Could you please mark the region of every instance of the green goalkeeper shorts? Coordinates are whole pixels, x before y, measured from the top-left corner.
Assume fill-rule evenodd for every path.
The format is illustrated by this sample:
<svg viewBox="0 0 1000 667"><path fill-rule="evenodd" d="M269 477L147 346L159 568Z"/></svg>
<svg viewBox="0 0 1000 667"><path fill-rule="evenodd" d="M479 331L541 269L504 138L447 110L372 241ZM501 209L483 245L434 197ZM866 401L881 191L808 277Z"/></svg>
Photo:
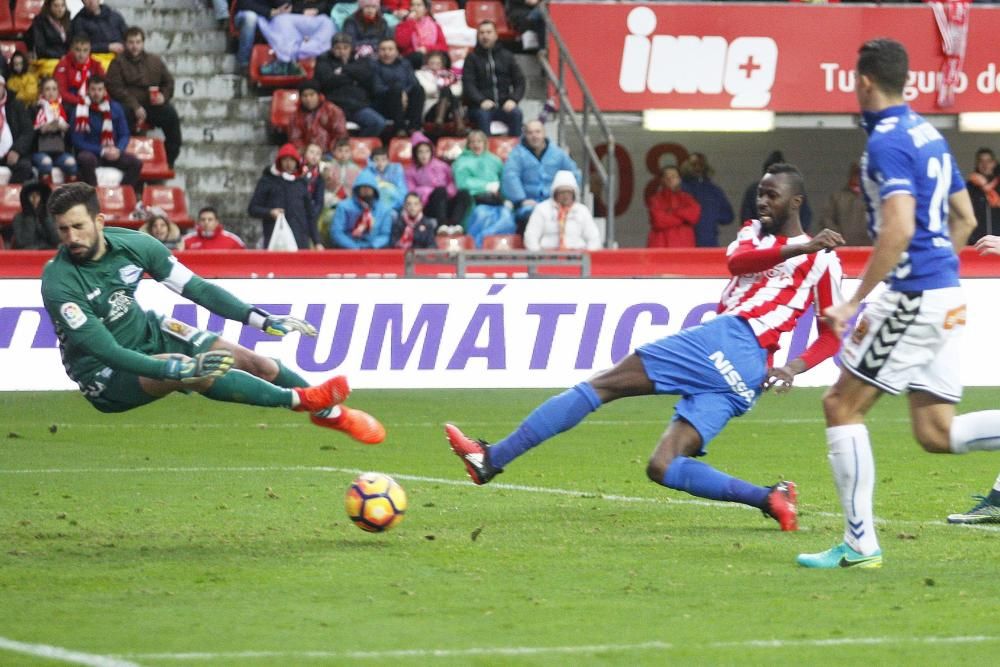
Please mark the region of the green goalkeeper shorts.
<svg viewBox="0 0 1000 667"><path fill-rule="evenodd" d="M142 390L138 375L105 367L94 374L89 382L81 382L82 391L94 407L102 412L110 413L123 412L152 402L160 398L149 394ZM215 334L201 330L169 317L163 317L149 349L153 350L149 355L170 354L181 354L190 357L209 350L219 336Z"/></svg>

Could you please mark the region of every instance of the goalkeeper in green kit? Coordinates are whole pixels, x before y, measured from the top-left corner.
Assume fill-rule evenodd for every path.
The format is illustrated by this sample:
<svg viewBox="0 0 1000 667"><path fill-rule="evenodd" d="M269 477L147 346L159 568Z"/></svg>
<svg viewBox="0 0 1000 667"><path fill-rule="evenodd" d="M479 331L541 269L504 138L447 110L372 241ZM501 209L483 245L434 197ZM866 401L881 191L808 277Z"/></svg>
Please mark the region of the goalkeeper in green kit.
<svg viewBox="0 0 1000 667"><path fill-rule="evenodd" d="M41 281L44 305L54 324L65 369L94 407L103 412L121 412L150 403L174 391L197 392L214 400L283 408L310 413L312 423L343 432L366 445L383 441L386 430L374 417L342 404L350 392L346 377L338 376L312 387L296 373L275 360L166 316L142 310L135 301L134 293L144 273L192 301L225 318L242 322L278 337L293 332L316 336L315 327L296 317L272 315L243 302L230 293L200 278L180 263L157 239L128 229L105 227L95 188L78 181L58 188L47 203L62 242L59 252L45 267Z"/></svg>

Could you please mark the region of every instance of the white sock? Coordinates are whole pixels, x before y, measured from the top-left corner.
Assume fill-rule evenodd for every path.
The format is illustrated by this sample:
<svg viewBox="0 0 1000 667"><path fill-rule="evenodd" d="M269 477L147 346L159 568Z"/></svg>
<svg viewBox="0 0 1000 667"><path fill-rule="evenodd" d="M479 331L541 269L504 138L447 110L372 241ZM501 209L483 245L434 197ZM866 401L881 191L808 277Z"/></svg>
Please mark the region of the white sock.
<svg viewBox="0 0 1000 667"><path fill-rule="evenodd" d="M834 479L845 517L844 541L856 551L864 555L871 555L879 550L874 524L873 505L873 496L875 477L875 467L867 428L863 423L826 428L826 433L829 452L828 456L833 472Z"/></svg>
<svg viewBox="0 0 1000 667"><path fill-rule="evenodd" d="M1000 410L987 410L959 415L954 417L950 431L950 446L953 453L962 454L972 451L988 451L1000 449Z"/></svg>
<svg viewBox="0 0 1000 667"><path fill-rule="evenodd" d="M1000 493L1000 476L999 474L993 486L993 490L999 493Z"/></svg>

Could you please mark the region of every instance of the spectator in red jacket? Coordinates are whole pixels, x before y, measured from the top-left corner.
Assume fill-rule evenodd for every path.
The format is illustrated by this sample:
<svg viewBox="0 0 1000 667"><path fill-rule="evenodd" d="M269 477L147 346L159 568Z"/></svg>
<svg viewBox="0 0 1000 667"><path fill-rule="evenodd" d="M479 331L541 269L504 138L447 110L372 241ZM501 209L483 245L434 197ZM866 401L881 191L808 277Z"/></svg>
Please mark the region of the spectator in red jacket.
<svg viewBox="0 0 1000 667"><path fill-rule="evenodd" d="M90 38L84 34L73 36L70 47L70 52L59 60L53 75L59 86L60 97L68 110L81 104L83 99L86 95L86 86L90 76L95 75L105 76L105 71L100 62L91 57L91 47Z"/></svg>
<svg viewBox="0 0 1000 667"><path fill-rule="evenodd" d="M436 51L448 52L448 47L442 29L433 17L430 6L430 0L410 0L410 13L408 18L398 24L395 34L395 38L400 54L408 59L415 70L419 69L423 66L427 54Z"/></svg>
<svg viewBox="0 0 1000 667"><path fill-rule="evenodd" d="M348 137L345 114L338 106L327 100L321 92L318 82L314 80L306 80L299 85L300 99L299 105L289 124L289 140L302 155L310 142L319 145L323 154L332 154L338 140Z"/></svg>
<svg viewBox="0 0 1000 667"><path fill-rule="evenodd" d="M650 231L646 247L696 247L694 227L699 219L701 208L695 198L681 189L681 177L679 169L675 166L668 166L662 169L660 184L656 192L648 197L646 202L650 220Z"/></svg>
<svg viewBox="0 0 1000 667"><path fill-rule="evenodd" d="M211 207L203 207L198 213L198 218L195 230L183 237L183 249L188 250L237 250L247 248L239 236L224 229L215 208Z"/></svg>

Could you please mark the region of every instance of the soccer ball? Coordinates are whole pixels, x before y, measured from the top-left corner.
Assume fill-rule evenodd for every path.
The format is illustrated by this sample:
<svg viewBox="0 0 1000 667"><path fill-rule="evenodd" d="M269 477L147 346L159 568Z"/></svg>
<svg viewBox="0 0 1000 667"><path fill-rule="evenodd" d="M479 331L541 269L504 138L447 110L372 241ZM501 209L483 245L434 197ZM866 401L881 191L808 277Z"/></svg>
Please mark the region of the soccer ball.
<svg viewBox="0 0 1000 667"><path fill-rule="evenodd" d="M348 517L360 528L368 532L382 532L390 529L402 521L407 507L407 498L403 488L390 477L380 473L369 472L361 475L352 482L345 495L345 507Z"/></svg>

